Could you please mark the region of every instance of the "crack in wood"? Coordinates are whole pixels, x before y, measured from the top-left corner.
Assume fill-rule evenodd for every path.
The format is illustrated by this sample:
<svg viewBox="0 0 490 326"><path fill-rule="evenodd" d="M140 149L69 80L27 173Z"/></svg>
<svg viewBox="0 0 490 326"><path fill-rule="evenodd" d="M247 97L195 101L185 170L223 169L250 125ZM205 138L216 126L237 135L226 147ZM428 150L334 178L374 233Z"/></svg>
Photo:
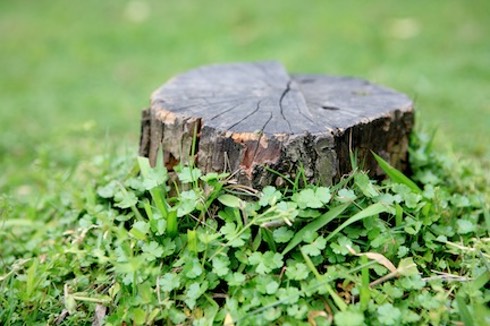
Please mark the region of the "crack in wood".
<svg viewBox="0 0 490 326"><path fill-rule="evenodd" d="M299 106L297 106L297 109L298 113L306 119L313 124L314 124L318 123L316 122L309 117L302 111L301 111Z"/></svg>
<svg viewBox="0 0 490 326"><path fill-rule="evenodd" d="M215 115L210 118L209 120L212 121L221 116L229 112L234 110L235 109L240 106L241 103L237 103L239 104L235 105L230 108Z"/></svg>
<svg viewBox="0 0 490 326"><path fill-rule="evenodd" d="M290 92L291 88L290 88L292 80L289 80L287 83L286 88L281 95L279 101L279 106L281 117L286 121L290 132L292 131L291 125L288 119L285 117L283 109L283 101L286 95Z"/></svg>
<svg viewBox="0 0 490 326"><path fill-rule="evenodd" d="M154 104L158 104L162 109L172 109L172 111L184 111L193 108L197 107L202 108L203 104L204 103L198 103L192 104L185 106L179 106L175 108L174 107L175 105L171 103L163 101L158 101ZM206 104L211 106L214 105L225 104L229 104L231 99L227 99L222 101L213 102L209 102L209 98L202 98L206 103ZM241 97L236 96L236 101L240 101Z"/></svg>
<svg viewBox="0 0 490 326"><path fill-rule="evenodd" d="M258 101L255 109L244 117L235 123L228 127L229 131L230 130L237 126L241 123L246 120L251 116L255 114L260 109L260 105L262 101Z"/></svg>
<svg viewBox="0 0 490 326"><path fill-rule="evenodd" d="M337 111L341 109L340 108L333 106L322 105L321 108L327 110L333 111Z"/></svg>

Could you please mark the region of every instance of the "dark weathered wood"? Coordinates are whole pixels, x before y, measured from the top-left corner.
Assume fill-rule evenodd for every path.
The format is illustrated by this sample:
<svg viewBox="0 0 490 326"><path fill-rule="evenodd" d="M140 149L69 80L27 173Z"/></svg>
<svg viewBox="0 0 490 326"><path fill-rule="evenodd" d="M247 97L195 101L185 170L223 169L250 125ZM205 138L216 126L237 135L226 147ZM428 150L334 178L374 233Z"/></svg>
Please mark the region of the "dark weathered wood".
<svg viewBox="0 0 490 326"><path fill-rule="evenodd" d="M351 150L357 152L359 161L372 175L381 174L369 152L376 152L400 169L406 168L408 139L413 123L413 103L408 97L390 89L355 78L318 75L289 75L281 64L274 62L260 62L217 65L206 66L175 77L153 93L150 108L143 112L140 154L148 156L154 165L159 147L163 149L165 165L171 170L178 162L188 162L193 152L195 161L203 171L222 171L237 172L238 182L257 187L284 182L277 175L267 171L266 167L293 178L299 166L303 167L309 181L328 185L351 169L349 154ZM196 148L192 150L193 136L196 136Z"/></svg>

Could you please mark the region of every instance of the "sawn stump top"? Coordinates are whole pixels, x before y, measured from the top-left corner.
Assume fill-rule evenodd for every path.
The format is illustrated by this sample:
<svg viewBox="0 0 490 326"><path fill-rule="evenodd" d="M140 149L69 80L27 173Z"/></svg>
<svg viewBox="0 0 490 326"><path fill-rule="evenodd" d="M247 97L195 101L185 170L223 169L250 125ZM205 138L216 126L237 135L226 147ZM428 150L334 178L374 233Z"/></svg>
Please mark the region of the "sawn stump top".
<svg viewBox="0 0 490 326"><path fill-rule="evenodd" d="M355 125L390 115L395 111L411 111L413 102L405 95L390 89L356 78L298 74L290 75L282 65L276 62L258 62L256 63L237 63L205 66L176 76L154 92L151 99L153 111L163 110L165 115L172 114L181 117L195 117L201 119L201 125L220 130L237 133L261 132L266 135L328 134L335 134Z"/></svg>

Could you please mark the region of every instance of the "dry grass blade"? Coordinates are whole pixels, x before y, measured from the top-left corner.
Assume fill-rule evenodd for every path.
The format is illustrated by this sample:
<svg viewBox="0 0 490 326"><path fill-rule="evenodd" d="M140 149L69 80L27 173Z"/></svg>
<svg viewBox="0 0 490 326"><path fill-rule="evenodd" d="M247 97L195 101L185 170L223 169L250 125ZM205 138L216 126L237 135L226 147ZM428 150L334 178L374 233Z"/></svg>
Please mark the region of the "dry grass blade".
<svg viewBox="0 0 490 326"><path fill-rule="evenodd" d="M104 324L103 321L104 317L105 318L107 310L107 307L103 305L99 304L97 304L95 308L94 321L93 319L92 326L100 326Z"/></svg>
<svg viewBox="0 0 490 326"><path fill-rule="evenodd" d="M227 313L224 320L224 324L222 325L227 326L234 326L235 324L232 317L230 313Z"/></svg>
<svg viewBox="0 0 490 326"><path fill-rule="evenodd" d="M370 252L360 253L355 252L355 250L348 245L347 248L351 254L358 256L364 256L370 259L375 261L386 268L391 272L386 275L370 283L371 287L384 282L395 277L404 276L409 276L414 275L419 273L417 269L417 265L414 263L412 258L405 258L400 261L398 268L394 266L394 264L382 254Z"/></svg>
<svg viewBox="0 0 490 326"><path fill-rule="evenodd" d="M321 317L327 319L329 319L329 315L324 311L310 311L308 314L308 321L309 325L314 326L316 326L317 325L316 318Z"/></svg>
<svg viewBox="0 0 490 326"><path fill-rule="evenodd" d="M365 256L370 259L375 261L387 268L391 273L398 273L398 271L394 264L384 256L382 254L371 252L360 253L356 253L350 246L347 246L347 248L351 254L358 256Z"/></svg>

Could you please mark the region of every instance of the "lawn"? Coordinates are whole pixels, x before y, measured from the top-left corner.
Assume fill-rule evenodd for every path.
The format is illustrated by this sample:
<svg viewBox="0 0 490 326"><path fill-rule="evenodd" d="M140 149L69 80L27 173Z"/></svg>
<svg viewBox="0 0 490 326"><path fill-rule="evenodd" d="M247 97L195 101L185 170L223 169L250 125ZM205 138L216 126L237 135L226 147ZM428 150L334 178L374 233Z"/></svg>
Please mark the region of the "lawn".
<svg viewBox="0 0 490 326"><path fill-rule="evenodd" d="M483 269L477 257L464 256L481 249L488 257L488 234L476 227L483 215L488 195L480 178L470 168L450 168L461 157L487 169L490 165L490 44L488 40L490 3L486 0L430 2L421 0L400 2L368 1L205 1L61 1L2 0L0 7L0 218L10 222L0 226L0 239L9 240L0 247L0 293L7 293L6 283L12 277L12 284L34 277L37 266L33 263L23 272L22 257L39 255L40 267L44 256L67 250L75 254L75 235L65 236L65 226L79 224L77 212L97 210L102 190L102 202L121 214L132 214L107 186L111 180L131 180L139 136L140 111L147 106L150 93L175 74L208 63L275 59L284 63L289 71L358 76L396 89L409 95L416 103L418 129L436 130L435 150L455 152L447 160L441 158L417 167L426 177L432 173L441 179L449 178L445 187L451 214L466 218L470 224L459 223L459 234L449 236L461 237L461 244L467 252L459 253L463 261L460 276L470 279ZM356 216L377 203L376 196L366 196L366 183L357 182L345 185L358 199L344 211ZM443 204L430 202L433 208L422 209L431 200L416 196L418 205L399 204L408 217L426 216L432 209L446 212ZM51 252L40 254L36 246L48 240L74 241L69 247L58 242ZM400 188L377 184L377 194L409 196ZM38 233L9 234L8 225L39 227ZM331 208L344 205L339 189L331 189ZM22 274L19 280L6 273L14 258ZM405 226L416 236L425 237L425 226ZM470 294L461 292L453 307L467 300L477 307ZM25 297L39 295L37 283L21 293ZM340 303L337 308L345 314L338 318L359 317L358 311L344 311ZM102 265L93 276L103 284L107 283ZM444 295L451 292L445 288L434 292L443 307ZM385 306L381 312L388 319L390 313L403 307ZM80 277L80 270L64 271L64 278ZM50 293L55 296L64 279L53 283ZM224 211L237 207L224 199L220 204ZM146 194L133 190L143 208ZM58 270L74 262L57 262L51 267ZM426 186L435 179L417 178L419 185ZM16 306L11 296L0 304ZM260 207L274 209L276 203L268 202ZM430 250L445 252L440 243ZM424 152L418 162L433 156ZM47 313L55 319L57 307ZM398 219L393 235L402 227ZM407 235L405 251L413 239ZM341 261L349 252L337 253ZM449 262L441 258L438 268ZM440 320L451 320L441 312ZM92 237L89 250L98 240ZM297 204L297 198L283 197ZM68 311L77 310L65 302ZM405 255L390 253L397 259ZM316 213L325 214L325 206ZM83 217L80 224L90 223Z"/></svg>
<svg viewBox="0 0 490 326"><path fill-rule="evenodd" d="M490 43L485 38L490 26L486 13L490 10L489 1L450 1L438 2L412 1L404 3L343 1L324 2L280 1L207 2L189 1L87 1L79 2L8 0L0 2L0 158L3 172L0 178L0 187L9 189L31 183L26 172L39 157L48 156L51 163L67 166L105 150L105 146L134 148L138 141L140 109L147 105L150 93L174 74L208 63L235 61L273 59L281 61L292 71L358 76L392 87L413 97L419 114L418 122L429 128L438 128L438 145L452 148L463 156L488 160L490 149L488 139L490 135Z"/></svg>

